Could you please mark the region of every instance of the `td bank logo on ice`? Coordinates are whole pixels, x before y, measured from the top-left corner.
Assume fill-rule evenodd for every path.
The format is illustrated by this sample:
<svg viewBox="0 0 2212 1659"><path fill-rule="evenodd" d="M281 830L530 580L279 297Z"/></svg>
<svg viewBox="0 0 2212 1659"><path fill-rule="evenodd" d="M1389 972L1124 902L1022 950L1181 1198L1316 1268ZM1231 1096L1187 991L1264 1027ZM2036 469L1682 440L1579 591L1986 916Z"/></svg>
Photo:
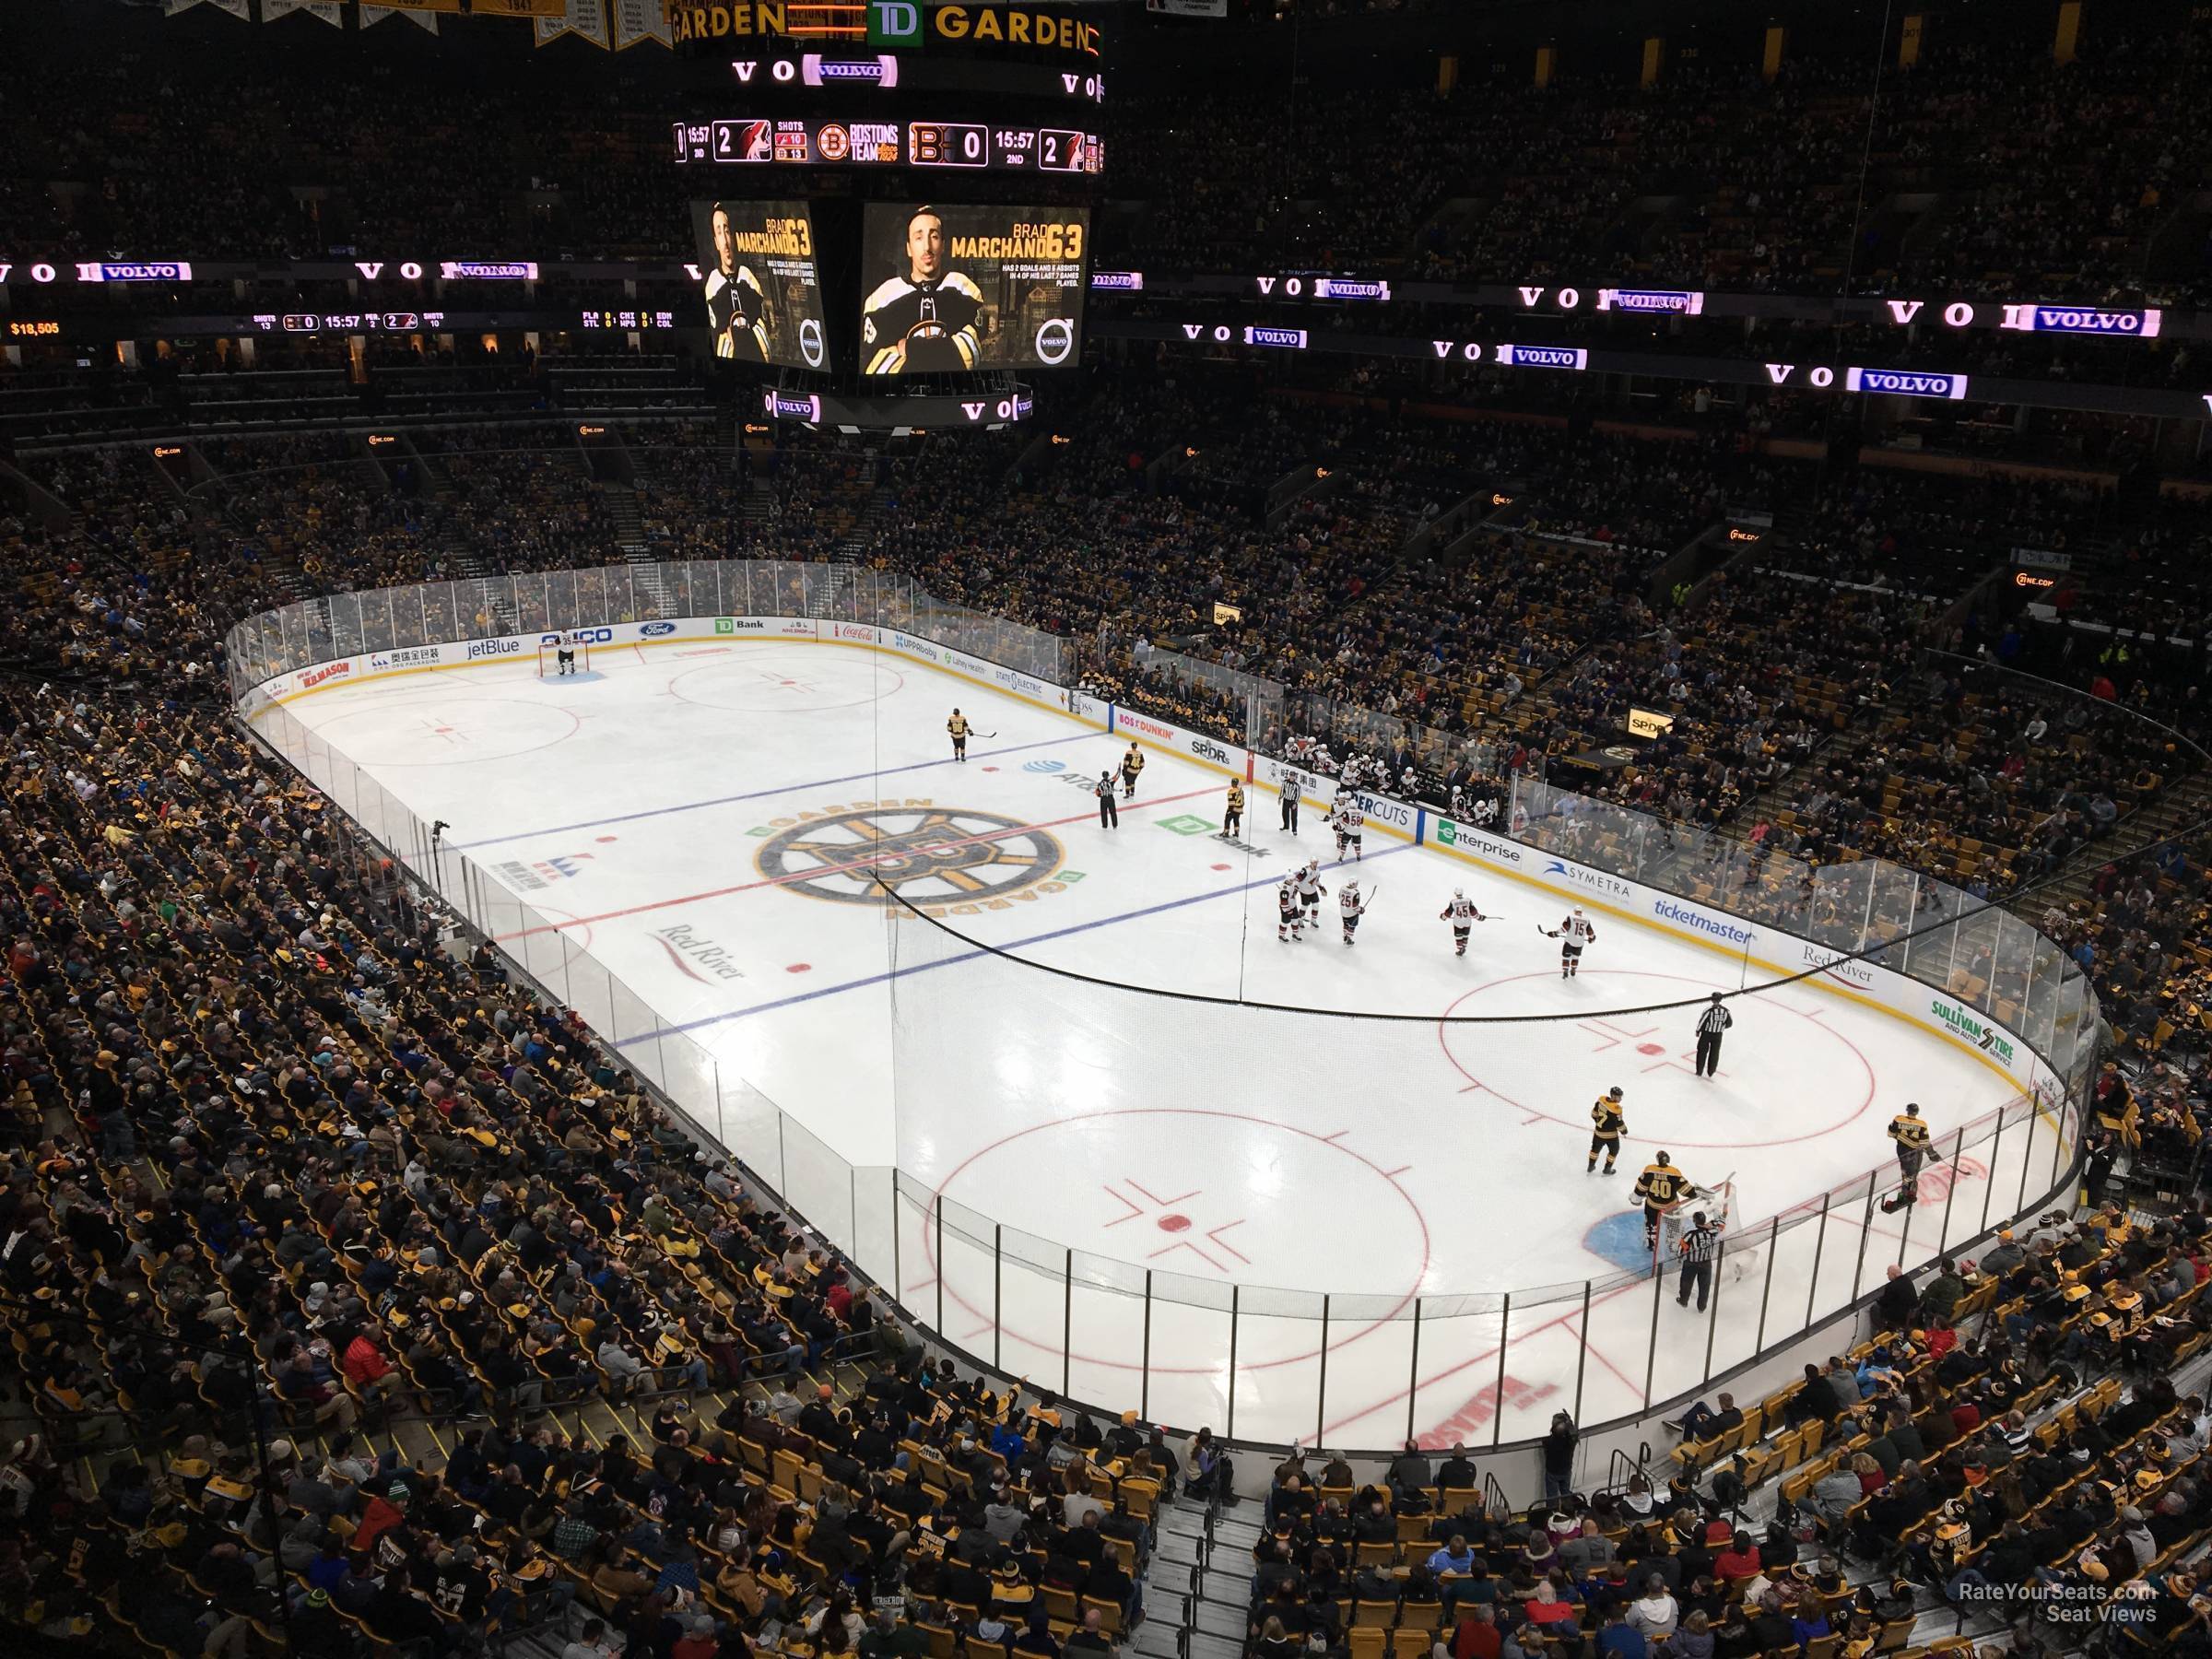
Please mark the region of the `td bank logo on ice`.
<svg viewBox="0 0 2212 1659"><path fill-rule="evenodd" d="M897 915L905 912L891 892L930 917L959 916L1006 909L1066 890L1083 874L1064 868L1064 848L1050 832L997 813L937 806L931 798L907 798L830 805L772 819L747 832L762 841L754 860L761 877L783 891L838 903L888 907Z"/></svg>

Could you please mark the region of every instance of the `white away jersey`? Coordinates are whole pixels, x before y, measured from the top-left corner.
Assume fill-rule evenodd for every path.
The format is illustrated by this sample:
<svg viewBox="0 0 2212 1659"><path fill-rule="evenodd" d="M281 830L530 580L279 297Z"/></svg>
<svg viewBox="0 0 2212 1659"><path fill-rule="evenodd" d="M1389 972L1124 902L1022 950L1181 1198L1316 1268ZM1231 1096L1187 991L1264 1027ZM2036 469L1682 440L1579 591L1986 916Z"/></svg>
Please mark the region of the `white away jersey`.
<svg viewBox="0 0 2212 1659"><path fill-rule="evenodd" d="M1359 915L1364 908L1364 900L1356 889L1348 888L1340 890L1339 897L1340 911L1347 920Z"/></svg>
<svg viewBox="0 0 2212 1659"><path fill-rule="evenodd" d="M1563 920L1560 930L1561 938L1567 943L1577 945L1587 945L1594 940L1594 929L1586 918L1579 915L1571 915Z"/></svg>
<svg viewBox="0 0 2212 1659"><path fill-rule="evenodd" d="M1468 926L1475 921L1480 919L1480 912L1473 900L1462 896L1450 900L1440 915L1441 919L1449 919L1455 927L1464 928Z"/></svg>

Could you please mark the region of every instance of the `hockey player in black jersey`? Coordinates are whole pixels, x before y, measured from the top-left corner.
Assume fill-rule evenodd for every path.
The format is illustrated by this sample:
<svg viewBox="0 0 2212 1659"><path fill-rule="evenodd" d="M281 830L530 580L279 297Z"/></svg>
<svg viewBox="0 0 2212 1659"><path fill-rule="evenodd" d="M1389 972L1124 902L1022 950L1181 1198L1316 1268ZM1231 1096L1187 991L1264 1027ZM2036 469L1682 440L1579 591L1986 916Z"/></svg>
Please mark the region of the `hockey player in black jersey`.
<svg viewBox="0 0 2212 1659"><path fill-rule="evenodd" d="M868 295L864 307L865 372L873 375L958 371L975 368L980 355L980 329L983 302L982 292L967 276L945 270L944 221L933 207L923 206L909 218L905 238L906 275L888 279Z"/></svg>

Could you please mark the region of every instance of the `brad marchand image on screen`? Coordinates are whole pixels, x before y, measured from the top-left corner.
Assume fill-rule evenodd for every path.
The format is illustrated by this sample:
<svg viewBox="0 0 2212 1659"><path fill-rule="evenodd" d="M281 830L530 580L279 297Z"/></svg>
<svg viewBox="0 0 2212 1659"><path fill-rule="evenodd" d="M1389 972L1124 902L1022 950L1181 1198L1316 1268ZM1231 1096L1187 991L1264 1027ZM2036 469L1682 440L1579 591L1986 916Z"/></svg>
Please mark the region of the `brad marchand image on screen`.
<svg viewBox="0 0 2212 1659"><path fill-rule="evenodd" d="M865 373L877 375L1055 366L1074 360L1080 345L1088 218L1087 210L997 206L870 204L864 223L863 257L868 282L863 305L861 358Z"/></svg>
<svg viewBox="0 0 2212 1659"><path fill-rule="evenodd" d="M804 202L767 200L723 200L692 204L704 315L716 356L733 361L818 368L826 361L824 324L810 214Z"/></svg>

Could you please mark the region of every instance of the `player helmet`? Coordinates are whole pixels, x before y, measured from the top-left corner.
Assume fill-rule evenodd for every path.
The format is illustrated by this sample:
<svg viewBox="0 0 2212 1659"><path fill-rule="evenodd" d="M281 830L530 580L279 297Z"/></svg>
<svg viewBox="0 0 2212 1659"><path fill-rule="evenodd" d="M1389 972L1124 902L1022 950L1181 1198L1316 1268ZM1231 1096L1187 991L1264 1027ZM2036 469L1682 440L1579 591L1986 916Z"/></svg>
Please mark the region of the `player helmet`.
<svg viewBox="0 0 2212 1659"><path fill-rule="evenodd" d="M1664 1165L1670 1163L1669 1153L1661 1149L1656 1155L1655 1162Z"/></svg>
<svg viewBox="0 0 2212 1659"><path fill-rule="evenodd" d="M1573 908L1573 914L1580 916L1583 913L1583 907L1578 905Z"/></svg>
<svg viewBox="0 0 2212 1659"><path fill-rule="evenodd" d="M1622 1098L1623 1090L1620 1086L1612 1086L1608 1091L1608 1097L1615 1099Z"/></svg>
<svg viewBox="0 0 2212 1659"><path fill-rule="evenodd" d="M1907 1115L1918 1116L1920 1109L1917 1103L1908 1103L1905 1109Z"/></svg>
<svg viewBox="0 0 2212 1659"><path fill-rule="evenodd" d="M1464 888L1455 887L1453 890L1453 895L1454 899L1464 898Z"/></svg>

